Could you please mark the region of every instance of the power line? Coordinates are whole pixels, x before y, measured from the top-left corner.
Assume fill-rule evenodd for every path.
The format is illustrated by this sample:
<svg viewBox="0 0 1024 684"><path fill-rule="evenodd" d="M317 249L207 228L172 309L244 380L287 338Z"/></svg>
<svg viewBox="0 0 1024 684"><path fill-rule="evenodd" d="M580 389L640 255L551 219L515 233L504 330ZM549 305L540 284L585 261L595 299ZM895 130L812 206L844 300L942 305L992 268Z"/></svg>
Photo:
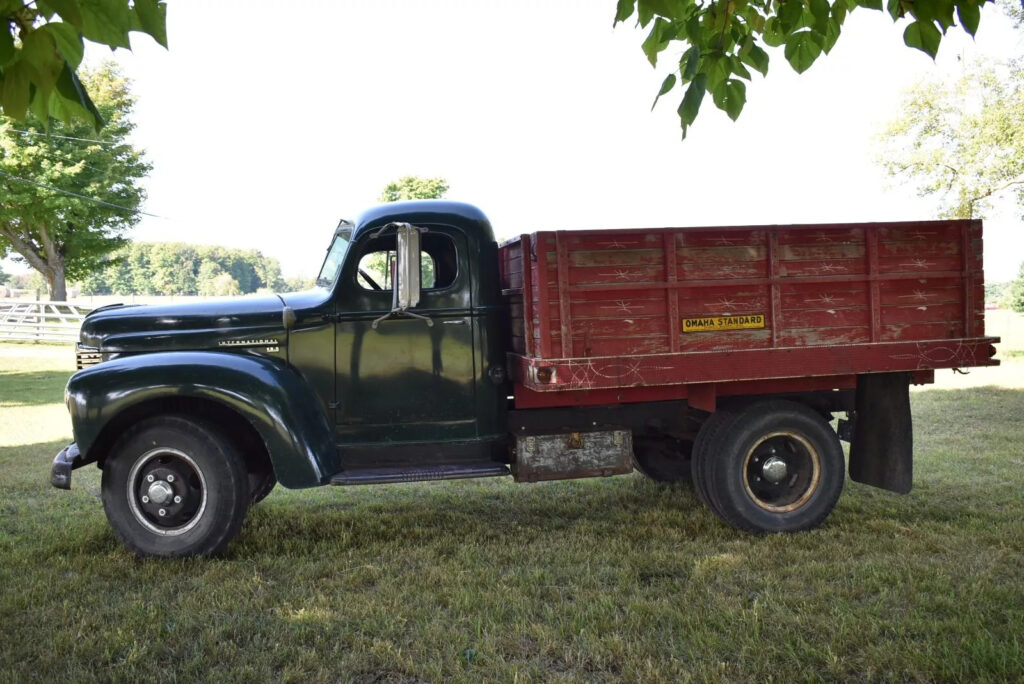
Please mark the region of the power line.
<svg viewBox="0 0 1024 684"><path fill-rule="evenodd" d="M112 141L106 141L94 139L88 139L77 137L67 136L49 133L40 133L19 129L12 129L10 131L33 136L48 137L85 142L102 145L114 145L118 143Z"/></svg>
<svg viewBox="0 0 1024 684"><path fill-rule="evenodd" d="M0 171L0 175L18 181L66 195L105 206L125 211L155 218L163 219L167 218L161 216L111 203L44 184Z"/></svg>

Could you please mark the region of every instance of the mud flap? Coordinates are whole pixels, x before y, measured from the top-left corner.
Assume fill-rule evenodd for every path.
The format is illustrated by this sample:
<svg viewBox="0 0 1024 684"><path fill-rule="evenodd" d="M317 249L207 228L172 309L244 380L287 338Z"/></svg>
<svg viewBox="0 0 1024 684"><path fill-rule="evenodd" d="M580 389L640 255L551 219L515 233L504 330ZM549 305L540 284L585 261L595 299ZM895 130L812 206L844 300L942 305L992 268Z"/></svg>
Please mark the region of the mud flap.
<svg viewBox="0 0 1024 684"><path fill-rule="evenodd" d="M852 480L902 494L908 493L912 487L913 444L912 423L909 396L910 373L879 373L858 375L856 394L856 420L850 450L849 473Z"/></svg>

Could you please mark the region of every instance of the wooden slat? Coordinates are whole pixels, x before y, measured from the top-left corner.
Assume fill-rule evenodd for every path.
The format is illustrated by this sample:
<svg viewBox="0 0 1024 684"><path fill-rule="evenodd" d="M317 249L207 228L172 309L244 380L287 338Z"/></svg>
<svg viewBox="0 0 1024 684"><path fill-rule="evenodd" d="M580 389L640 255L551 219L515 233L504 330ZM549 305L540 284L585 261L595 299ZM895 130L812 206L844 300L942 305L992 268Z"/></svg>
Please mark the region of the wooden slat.
<svg viewBox="0 0 1024 684"><path fill-rule="evenodd" d="M680 351L680 339L679 290L668 286L666 290L666 302L668 310L667 330L669 338L669 351L674 352ZM676 239L675 233L666 232L663 237L666 283L671 284L677 282Z"/></svg>
<svg viewBox="0 0 1024 684"><path fill-rule="evenodd" d="M569 280L569 261L567 249L563 239L563 233L559 230L555 235L555 240L557 267L557 287L562 346L563 350L572 350L573 335L572 320L570 307Z"/></svg>

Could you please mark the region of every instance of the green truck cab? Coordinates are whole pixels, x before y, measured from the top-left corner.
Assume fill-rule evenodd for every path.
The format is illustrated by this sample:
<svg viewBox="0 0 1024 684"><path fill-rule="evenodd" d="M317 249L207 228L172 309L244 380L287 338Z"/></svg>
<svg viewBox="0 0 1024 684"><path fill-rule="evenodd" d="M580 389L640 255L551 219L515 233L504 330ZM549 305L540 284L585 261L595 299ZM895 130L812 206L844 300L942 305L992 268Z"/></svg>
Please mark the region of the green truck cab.
<svg viewBox="0 0 1024 684"><path fill-rule="evenodd" d="M144 555L212 554L222 549L238 530L248 506L267 495L277 481L288 488L508 475L504 314L495 265L497 248L489 221L477 208L453 202L408 202L379 207L337 228L314 291L167 306L111 306L95 310L83 322L78 352L80 370L70 380L65 394L76 440L55 459L51 479L54 486L69 488L72 469L95 462L103 469L103 503L114 530L130 549ZM396 268L416 279L400 294L390 281ZM420 257L400 262L410 252Z"/></svg>

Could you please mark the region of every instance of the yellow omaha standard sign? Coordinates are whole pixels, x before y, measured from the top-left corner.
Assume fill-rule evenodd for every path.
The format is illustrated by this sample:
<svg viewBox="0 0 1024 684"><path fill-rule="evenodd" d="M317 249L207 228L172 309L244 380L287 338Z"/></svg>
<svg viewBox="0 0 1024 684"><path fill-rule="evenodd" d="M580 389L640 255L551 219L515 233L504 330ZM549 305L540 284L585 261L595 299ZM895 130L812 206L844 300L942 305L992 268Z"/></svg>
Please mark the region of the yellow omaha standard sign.
<svg viewBox="0 0 1024 684"><path fill-rule="evenodd" d="M716 317L683 318L683 332L688 333L730 330L759 329L765 327L764 314L751 314L747 315L725 316Z"/></svg>

